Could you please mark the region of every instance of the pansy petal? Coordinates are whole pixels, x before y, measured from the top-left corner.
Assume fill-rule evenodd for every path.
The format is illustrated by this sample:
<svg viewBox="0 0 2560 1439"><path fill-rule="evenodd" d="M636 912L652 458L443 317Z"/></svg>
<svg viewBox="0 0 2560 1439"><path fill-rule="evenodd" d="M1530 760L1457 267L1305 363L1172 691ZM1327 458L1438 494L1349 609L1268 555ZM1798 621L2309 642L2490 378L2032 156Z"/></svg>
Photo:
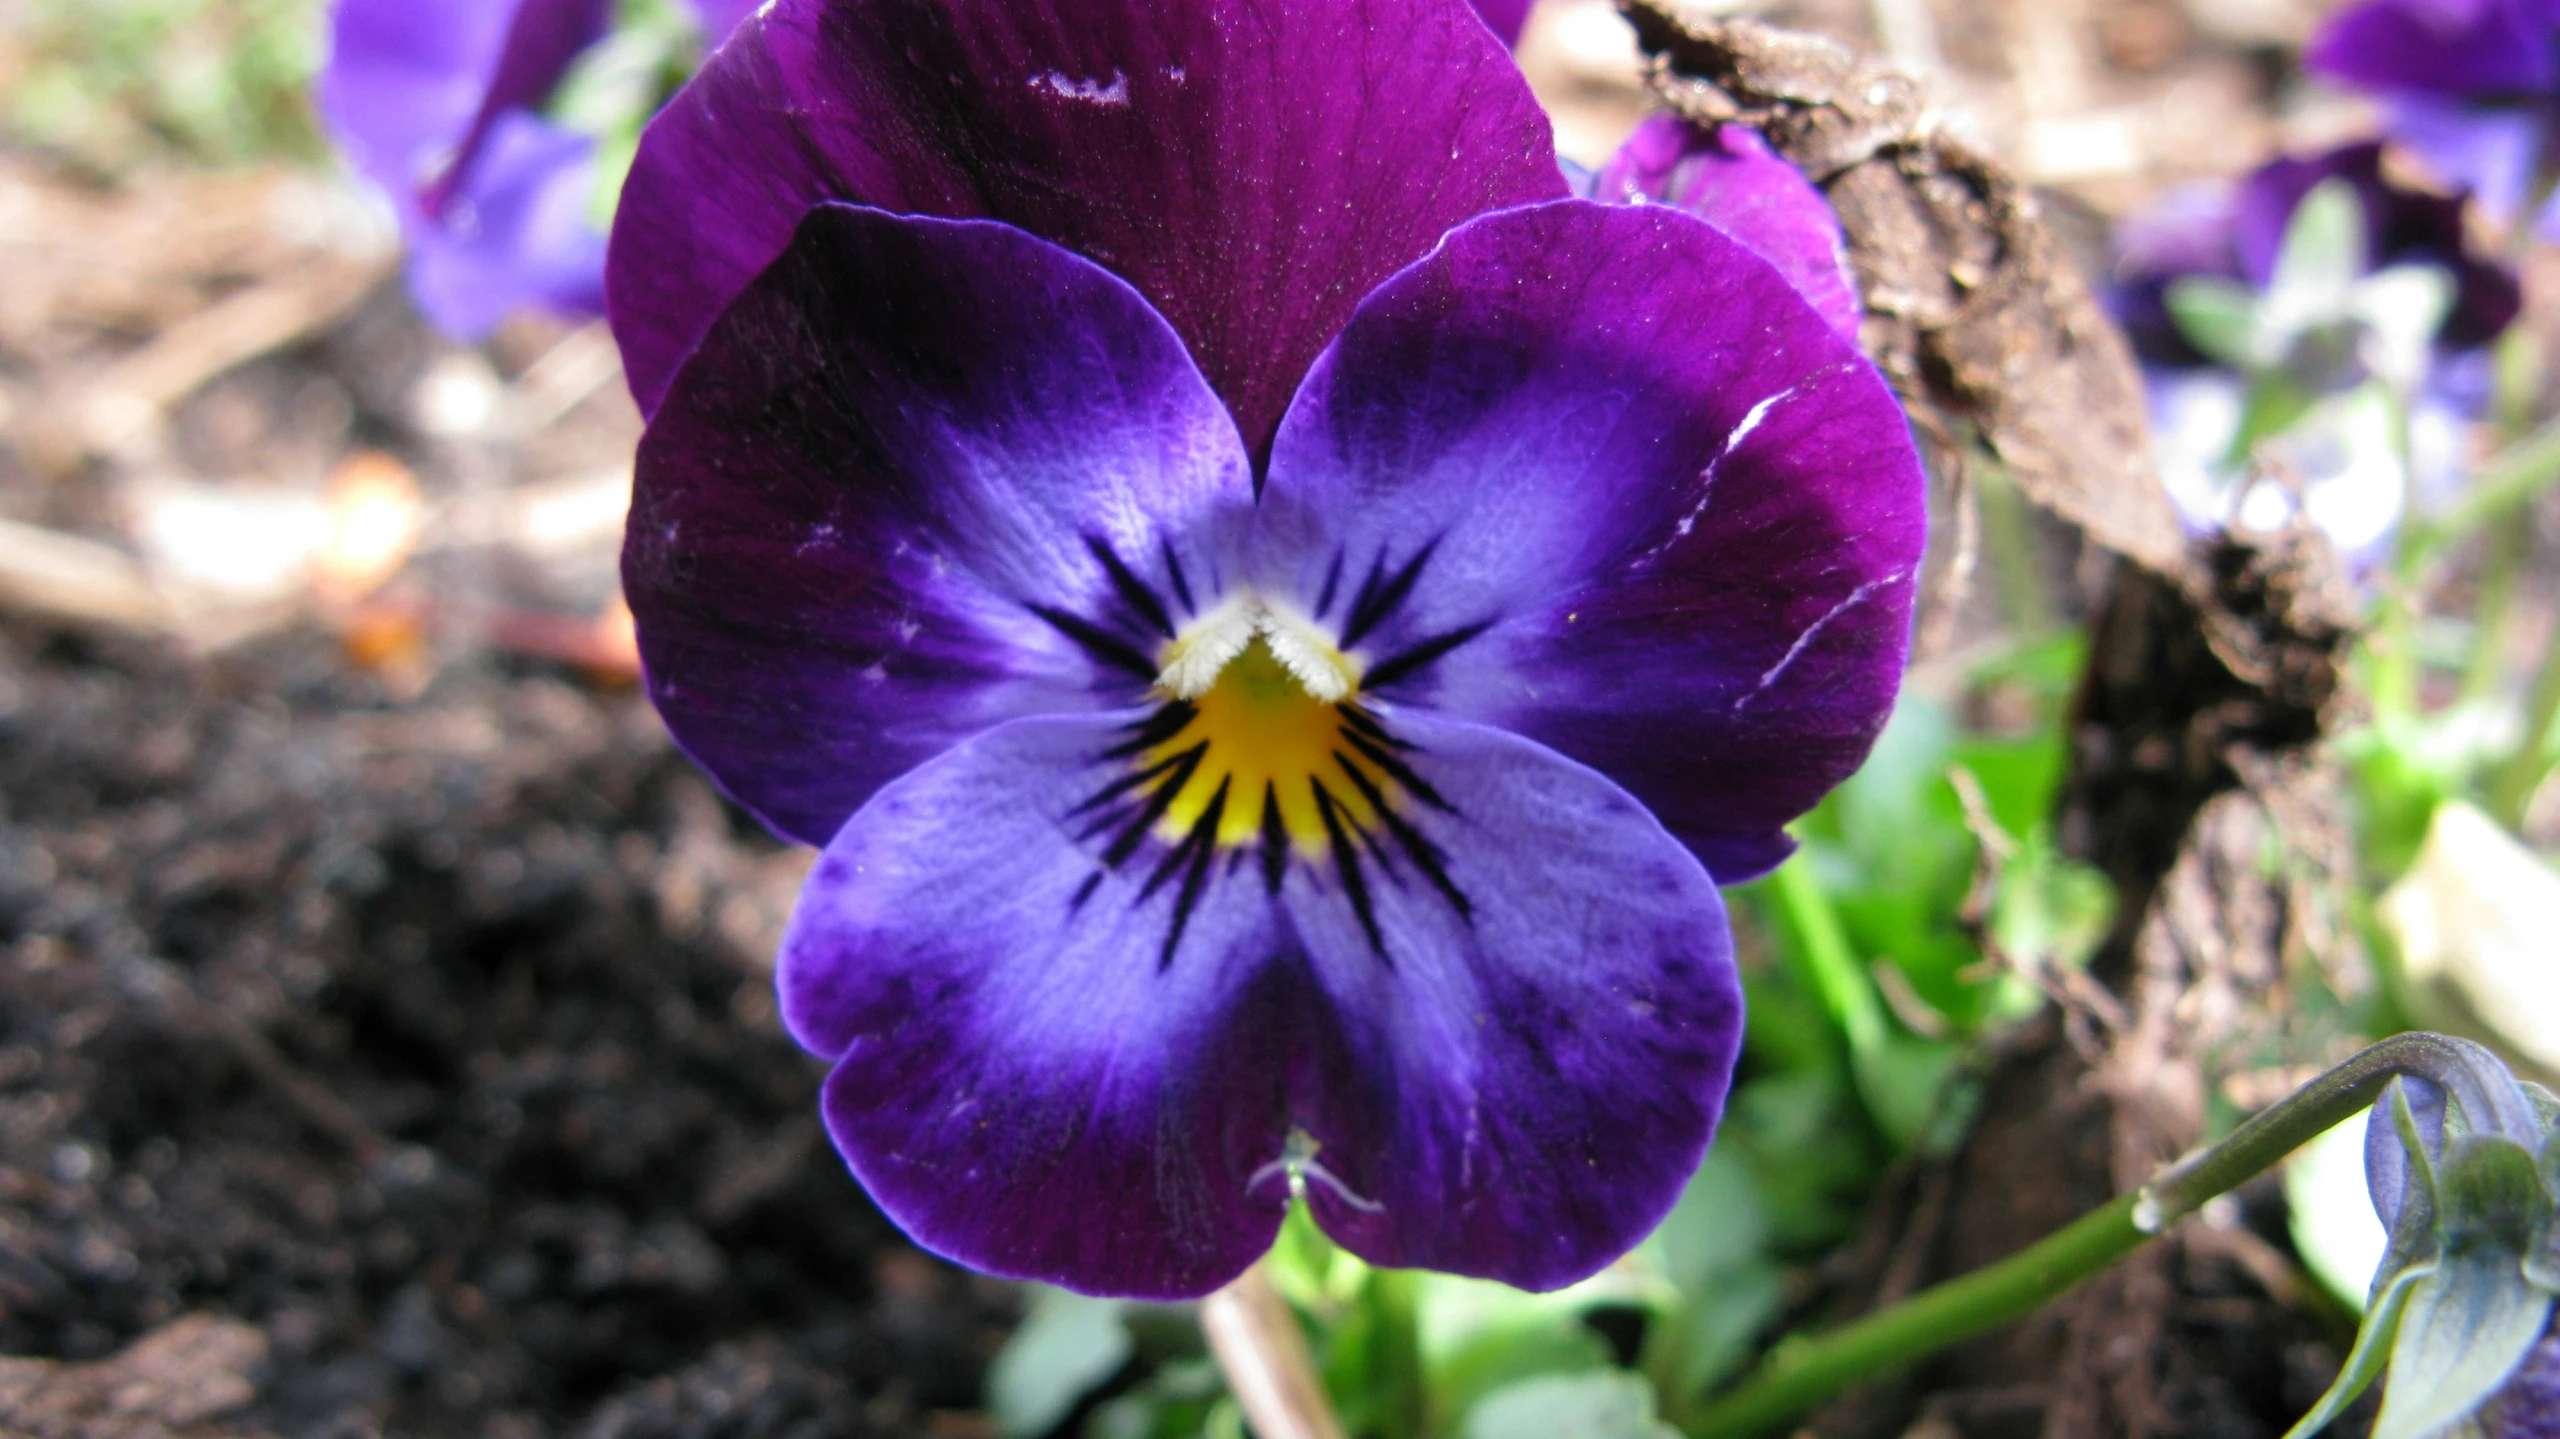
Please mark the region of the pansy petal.
<svg viewBox="0 0 2560 1439"><path fill-rule="evenodd" d="M786 255L739 297L687 365L641 445L623 565L653 699L678 740L734 795L787 835L820 844L881 784L976 732L1013 717L1139 703L1156 675L1156 649L1216 586L1223 562L1206 536L1244 524L1251 486L1233 427L1170 330L1128 286L1085 260L1004 224L926 219L830 204L811 211Z"/></svg>
<svg viewBox="0 0 2560 1439"><path fill-rule="evenodd" d="M1607 203L1664 202L1708 220L1770 262L1845 338L1856 339L1863 309L1836 216L1820 190L1799 169L1772 151L1758 132L1741 125L1701 127L1667 112L1648 116L1597 177L1590 197Z"/></svg>
<svg viewBox="0 0 2560 1439"><path fill-rule="evenodd" d="M1146 712L1018 720L966 743L885 788L837 834L811 875L785 942L778 979L786 1022L803 1045L837 1062L822 1101L830 1133L881 1209L925 1247L977 1269L1099 1293L1163 1298L1194 1297L1236 1276L1272 1242L1286 1208L1287 1187L1269 1165L1284 1149L1289 1013L1277 915L1260 882L1203 886L1151 848L1110 861L1112 822L1096 831L1092 799L1118 768L1105 756L1145 729Z"/></svg>
<svg viewBox="0 0 2560 1439"><path fill-rule="evenodd" d="M1296 883L1285 894L1331 1016L1318 1051L1302 1058L1292 1116L1314 1145L1302 1173L1307 1199L1325 1232L1371 1263L1465 1273L1542 1291L1584 1279L1648 1234L1677 1199L1716 1127L1740 1043L1742 1005L1722 903L1708 873L1626 791L1542 746L1487 728L1396 709L1376 717L1429 800L1409 803L1373 837L1338 847L1330 884Z"/></svg>
<svg viewBox="0 0 2560 1439"><path fill-rule="evenodd" d="M694 12L701 30L706 51L717 47L741 24L761 7L765 0L687 0L688 8Z"/></svg>
<svg viewBox="0 0 2560 1439"><path fill-rule="evenodd" d="M610 20L613 0L518 0L476 115L456 143L446 176L429 190L424 203L429 214L440 215L454 188L471 182L483 149L501 118L516 112L537 114L578 56L603 36Z"/></svg>
<svg viewBox="0 0 2560 1439"><path fill-rule="evenodd" d="M1461 0L1248 0L1167 7L1158 0L782 0L742 28L647 130L616 225L608 279L611 313L636 397L653 412L676 368L727 300L780 251L805 207L831 197L909 213L1002 219L1093 258L1134 284L1181 335L1257 455L1307 366L1370 287L1426 250L1450 225L1490 208L1563 194L1547 122L1504 49Z"/></svg>
<svg viewBox="0 0 2560 1439"><path fill-rule="evenodd" d="M2384 90L2415 90L2454 96L2492 96L2543 91L2559 80L2551 47L2551 23L2544 0L2360 0L2334 13L2304 51L2307 69L2363 87Z"/></svg>
<svg viewBox="0 0 2560 1439"><path fill-rule="evenodd" d="M597 178L594 140L524 112L503 115L493 128L469 177L448 199L446 222L413 225L410 237L409 290L419 309L441 332L462 339L477 339L518 309L536 308L567 316L591 316L601 312L604 238L588 220Z"/></svg>
<svg viewBox="0 0 2560 1439"><path fill-rule="evenodd" d="M1317 367L1279 433L1265 503L1264 584L1297 600L1364 664L1372 691L1523 734L1605 773L1653 810L1725 883L1751 877L1787 853L1781 828L1858 765L1888 712L1905 658L1924 524L1922 475L1905 418L1881 377L1771 266L1713 227L1671 209L1564 202L1481 218L1374 294Z"/></svg>
<svg viewBox="0 0 2560 1439"><path fill-rule="evenodd" d="M1507 45L1516 45L1535 0L1474 0L1475 7L1486 23Z"/></svg>
<svg viewBox="0 0 2560 1439"><path fill-rule="evenodd" d="M405 210L414 206L420 187L435 178L431 168L451 155L456 139L470 126L503 46L516 0L449 0L432 5L410 0L340 0L332 19L332 54L317 86L319 108L336 142L370 178L392 194Z"/></svg>

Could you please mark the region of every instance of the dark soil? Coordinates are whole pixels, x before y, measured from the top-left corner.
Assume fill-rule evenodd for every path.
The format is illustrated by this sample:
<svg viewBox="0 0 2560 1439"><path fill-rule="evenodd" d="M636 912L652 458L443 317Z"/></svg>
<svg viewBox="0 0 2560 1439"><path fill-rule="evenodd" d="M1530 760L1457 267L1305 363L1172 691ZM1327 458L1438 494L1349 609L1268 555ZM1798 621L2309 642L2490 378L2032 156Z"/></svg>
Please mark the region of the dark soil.
<svg viewBox="0 0 2560 1439"><path fill-rule="evenodd" d="M149 645L0 629L0 1354L96 1361L190 1314L234 1316L266 1336L254 1401L221 1427L277 1435L811 1436L987 1433L973 1408L1010 1299L906 1246L834 1160L813 1118L818 1068L778 1029L763 968L802 864L726 806L670 747L636 696L594 694L546 674L450 669L422 699L394 707L319 638L286 639L209 666Z"/></svg>

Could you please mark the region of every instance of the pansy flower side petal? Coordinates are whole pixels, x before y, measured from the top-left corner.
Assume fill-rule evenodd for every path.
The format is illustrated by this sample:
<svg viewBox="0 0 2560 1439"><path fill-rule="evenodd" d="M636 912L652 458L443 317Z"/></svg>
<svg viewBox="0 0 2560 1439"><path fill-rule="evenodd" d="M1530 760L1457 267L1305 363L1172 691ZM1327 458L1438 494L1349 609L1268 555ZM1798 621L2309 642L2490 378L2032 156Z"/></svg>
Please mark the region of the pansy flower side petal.
<svg viewBox="0 0 2560 1439"><path fill-rule="evenodd" d="M612 0L518 0L477 113L457 144L446 176L430 188L423 201L429 214L440 216L453 189L470 182L481 152L501 118L516 112L537 113L579 55L603 36L611 18Z"/></svg>
<svg viewBox="0 0 2560 1439"><path fill-rule="evenodd" d="M2440 330L2439 343L2450 350L2485 345L2518 316L2522 306L2521 284L2513 270L2468 245L2462 198L2407 188L2385 174L2383 145L2367 141L2307 157L2278 157L2248 174L2233 197L2231 232L2242 276L2260 288L2271 280L2287 228L2303 199L2324 180L2341 179L2351 187L2363 211L2369 269L2400 263L2425 263L2444 267L2456 284L2455 304Z"/></svg>
<svg viewBox="0 0 2560 1439"><path fill-rule="evenodd" d="M341 0L332 18L331 58L316 87L319 107L336 141L368 176L407 207L436 176L435 169L454 155L454 140L472 124L512 23L516 0L456 0L430 5L408 0Z"/></svg>
<svg viewBox="0 0 2560 1439"><path fill-rule="evenodd" d="M1859 764L1888 712L1906 655L1925 525L1922 474L1904 415L1880 375L1766 262L1711 225L1670 209L1567 201L1479 218L1372 296L1316 368L1278 436L1264 508L1263 584L1291 595L1362 665L1366 691L1523 734L1600 771L1635 794L1727 884L1757 875L1788 853L1781 828Z"/></svg>
<svg viewBox="0 0 2560 1439"><path fill-rule="evenodd" d="M831 1134L870 1194L920 1244L979 1269L1101 1293L1157 1298L1193 1297L1231 1279L1271 1244L1286 1209L1286 1092L1304 986L1283 964L1282 918L1258 882L1203 885L1188 853L1153 844L1150 814L1115 809L1111 787L1153 716L1141 712L1018 720L963 745L889 786L836 836L810 877L784 946L778 978L786 1022L803 1045L836 1063L822 1101Z"/></svg>
<svg viewBox="0 0 2560 1439"><path fill-rule="evenodd" d="M442 331L464 337L483 335L520 308L538 306L562 314L595 314L601 310L604 238L590 223L597 173L593 140L520 110L499 117L483 145L468 186L451 197L448 210L468 206L467 224L418 226L410 235L409 284L414 302Z"/></svg>
<svg viewBox="0 0 2560 1439"><path fill-rule="evenodd" d="M1045 4L973 4L955 0L781 0L741 28L647 131L615 227L608 276L609 310L641 408L654 412L677 368L726 301L780 251L810 203L837 198L903 212L1004 220L1094 259L1132 283L1178 332L1258 455L1306 368L1372 286L1425 251L1448 227L1489 208L1562 195L1549 126L1508 54L1462 0L1242 0L1166 7L1160 0L1051 0Z"/></svg>
<svg viewBox="0 0 2560 1439"><path fill-rule="evenodd" d="M1228 417L1166 325L1129 286L1089 262L1011 227L827 205L810 212L788 252L733 304L694 357L642 443L623 565L652 697L677 738L730 792L785 834L821 845L878 786L984 729L1020 715L1088 711L1143 702L1158 669L1157 651L1224 577L1231 562L1206 540L1252 504L1245 458Z"/></svg>
<svg viewBox="0 0 2560 1439"><path fill-rule="evenodd" d="M1711 222L1770 262L1844 336L1855 341L1863 309L1836 216L1821 191L1798 168L1772 151L1758 132L1740 125L1700 127L1670 113L1649 115L1595 178L1591 198L1608 203L1658 203L1672 205Z"/></svg>
<svg viewBox="0 0 2560 1439"><path fill-rule="evenodd" d="M1327 1007L1320 1049L1299 1057L1292 1118L1306 1156L1301 1183L1316 1219L1336 1241L1372 1263L1467 1274L1543 1291L1583 1279L1650 1232L1678 1199L1716 1127L1741 1040L1742 1001L1721 901L1707 871L1630 796L1601 775L1514 734L1383 706L1376 722L1425 796L1337 858L1333 875L1294 881L1285 892ZM1370 761L1347 747L1336 782L1356 773Z"/></svg>

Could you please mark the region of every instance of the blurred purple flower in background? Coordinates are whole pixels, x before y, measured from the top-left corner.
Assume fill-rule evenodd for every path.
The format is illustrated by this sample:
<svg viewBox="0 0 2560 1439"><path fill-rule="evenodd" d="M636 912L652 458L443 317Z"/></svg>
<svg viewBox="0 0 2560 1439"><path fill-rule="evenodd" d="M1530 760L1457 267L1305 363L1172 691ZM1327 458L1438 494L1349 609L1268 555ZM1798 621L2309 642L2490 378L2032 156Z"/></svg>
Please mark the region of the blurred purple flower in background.
<svg viewBox="0 0 2560 1439"><path fill-rule="evenodd" d="M2389 386L2407 390L2410 459L2421 498L2442 496L2461 476L2467 430L2486 408L2491 383L2486 347L2519 313L2522 292L2515 274L2467 243L2462 200L2402 186L2384 175L2382 146L2366 142L2307 158L2279 158L2230 186L2183 188L2120 228L2111 304L2143 364L2163 478L2193 528L2281 528L2296 501L2277 484L2244 489L2251 453L2263 445L2300 484L2302 509L2355 561L2376 559L2401 520L2409 492ZM2340 200L2341 238L2321 241L2306 234L2306 201L2324 191ZM2249 331L2216 339L2226 323ZM2246 303L2255 313L2236 317L2229 307Z"/></svg>
<svg viewBox="0 0 2560 1439"><path fill-rule="evenodd" d="M2546 204L2560 119L2560 0L2361 0L2338 9L2317 34L2304 55L2308 69L2373 93L2387 108L2390 134L2426 160L2447 183L2467 188L2494 222L2512 224L2527 204L2542 206L2536 226L2549 231L2560 219Z"/></svg>
<svg viewBox="0 0 2560 1439"><path fill-rule="evenodd" d="M1891 705L1905 657L1924 520L1919 463L1894 396L1829 315L1744 244L1679 209L1569 199L1544 117L1489 30L1454 0L784 0L743 28L645 136L616 226L607 288L632 387L649 415L623 563L653 698L686 751L779 832L824 847L785 943L778 978L793 1034L834 1065L823 1103L830 1134L877 1202L922 1245L978 1268L1112 1294L1194 1296L1231 1279L1272 1242L1293 1192L1359 1256L1552 1288L1586 1276L1639 1240L1670 1208L1716 1126L1740 1040L1740 998L1718 884L1764 873L1791 848L1782 828L1858 765ZM1744 184L1698 197L1771 253L1789 253L1821 199L1799 181L1790 201Z"/></svg>
<svg viewBox="0 0 2560 1439"><path fill-rule="evenodd" d="M334 16L331 60L319 83L319 104L336 144L393 200L410 251L410 293L429 321L456 338L477 339L518 308L536 308L573 316L600 314L609 175L606 138L548 113L557 92L614 28L614 0L340 0ZM715 41L754 6L741 0L688 0L691 22Z"/></svg>

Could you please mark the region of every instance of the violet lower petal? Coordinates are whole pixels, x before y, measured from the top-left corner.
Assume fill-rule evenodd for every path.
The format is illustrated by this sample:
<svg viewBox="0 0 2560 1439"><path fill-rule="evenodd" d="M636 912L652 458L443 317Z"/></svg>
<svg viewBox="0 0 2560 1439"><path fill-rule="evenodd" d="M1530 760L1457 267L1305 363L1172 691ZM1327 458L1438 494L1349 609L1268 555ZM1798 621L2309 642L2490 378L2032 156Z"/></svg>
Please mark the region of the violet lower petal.
<svg viewBox="0 0 2560 1439"><path fill-rule="evenodd" d="M1157 647L1218 591L1226 564L1214 536L1240 527L1252 501L1247 467L1231 423L1168 327L1131 288L1093 264L1012 227L827 205L809 213L786 255L739 297L685 367L641 444L623 565L652 697L680 743L734 795L786 835L822 844L878 786L975 733L1017 716L1137 704L1157 676Z"/></svg>
<svg viewBox="0 0 2560 1439"><path fill-rule="evenodd" d="M779 252L809 204L837 198L909 213L1002 219L1094 259L1128 280L1173 324L1258 455L1306 367L1370 288L1429 248L1449 226L1490 208L1563 194L1547 121L1506 52L1461 0L1248 0L1167 6L1159 0L781 0L739 31L646 132L616 225L608 274L609 307L636 397L654 412L676 369L730 297Z"/></svg>
<svg viewBox="0 0 2560 1439"><path fill-rule="evenodd" d="M2552 50L2555 18L2550 0L2358 0L2335 11L2305 50L2305 65L2314 72L2370 89L2487 98L2540 93L2560 84L2560 58Z"/></svg>
<svg viewBox="0 0 2560 1439"><path fill-rule="evenodd" d="M2548 136L2549 122L2534 110L2483 107L2430 95L2406 92L2384 97L2385 127L2391 138L2417 155L2438 182L2468 192L2471 202L2496 225L2514 224L2528 194ZM2552 234L2546 215L2541 233Z"/></svg>
<svg viewBox="0 0 2560 1439"><path fill-rule="evenodd" d="M410 228L409 290L420 311L442 332L458 338L476 340L518 309L539 308L561 315L590 316L601 313L604 237L589 223L597 175L594 140L524 112L510 112L493 126L470 176L448 196L443 220Z"/></svg>
<svg viewBox="0 0 2560 1439"><path fill-rule="evenodd" d="M1231 1279L1271 1244L1286 1208L1287 1187L1268 1166L1286 1147L1285 1091L1295 1016L1278 912L1257 880L1197 886L1152 843L1110 859L1128 819L1091 802L1126 765L1110 754L1145 735L1149 712L1019 720L962 745L884 789L832 841L808 881L784 945L778 978L785 1020L803 1045L836 1062L822 1100L829 1132L876 1203L921 1245L974 1268L1100 1294L1193 1298Z"/></svg>
<svg viewBox="0 0 2560 1439"><path fill-rule="evenodd" d="M1739 124L1703 128L1667 112L1648 116L1597 177L1589 197L1607 203L1651 202L1673 205L1711 222L1770 262L1841 334L1855 341L1863 310L1836 216L1819 188L1791 163L1774 153L1757 132Z"/></svg>
<svg viewBox="0 0 2560 1439"><path fill-rule="evenodd" d="M1773 268L1712 226L1672 209L1567 201L1488 216L1452 232L1440 249L1378 290L1319 364L1280 431L1263 506L1262 583L1298 603L1366 665L1365 684L1384 698L1515 731L1599 770L1637 796L1726 883L1766 870L1789 851L1782 827L1858 766L1890 708L1905 660L1925 525L1922 474L1905 418L1883 379Z"/></svg>
<svg viewBox="0 0 2560 1439"><path fill-rule="evenodd" d="M1583 1279L1626 1251L1661 1221L1692 1174L1718 1122L1740 1044L1742 1005L1722 904L1709 874L1632 797L1597 773L1512 734L1398 708L1375 717L1429 798L1411 802L1375 846L1347 846L1328 883L1294 883L1285 894L1327 1011L1315 1048L1299 1054L1292 1086L1303 1191L1319 1224L1341 1245L1375 1264L1449 1271L1546 1291Z"/></svg>

